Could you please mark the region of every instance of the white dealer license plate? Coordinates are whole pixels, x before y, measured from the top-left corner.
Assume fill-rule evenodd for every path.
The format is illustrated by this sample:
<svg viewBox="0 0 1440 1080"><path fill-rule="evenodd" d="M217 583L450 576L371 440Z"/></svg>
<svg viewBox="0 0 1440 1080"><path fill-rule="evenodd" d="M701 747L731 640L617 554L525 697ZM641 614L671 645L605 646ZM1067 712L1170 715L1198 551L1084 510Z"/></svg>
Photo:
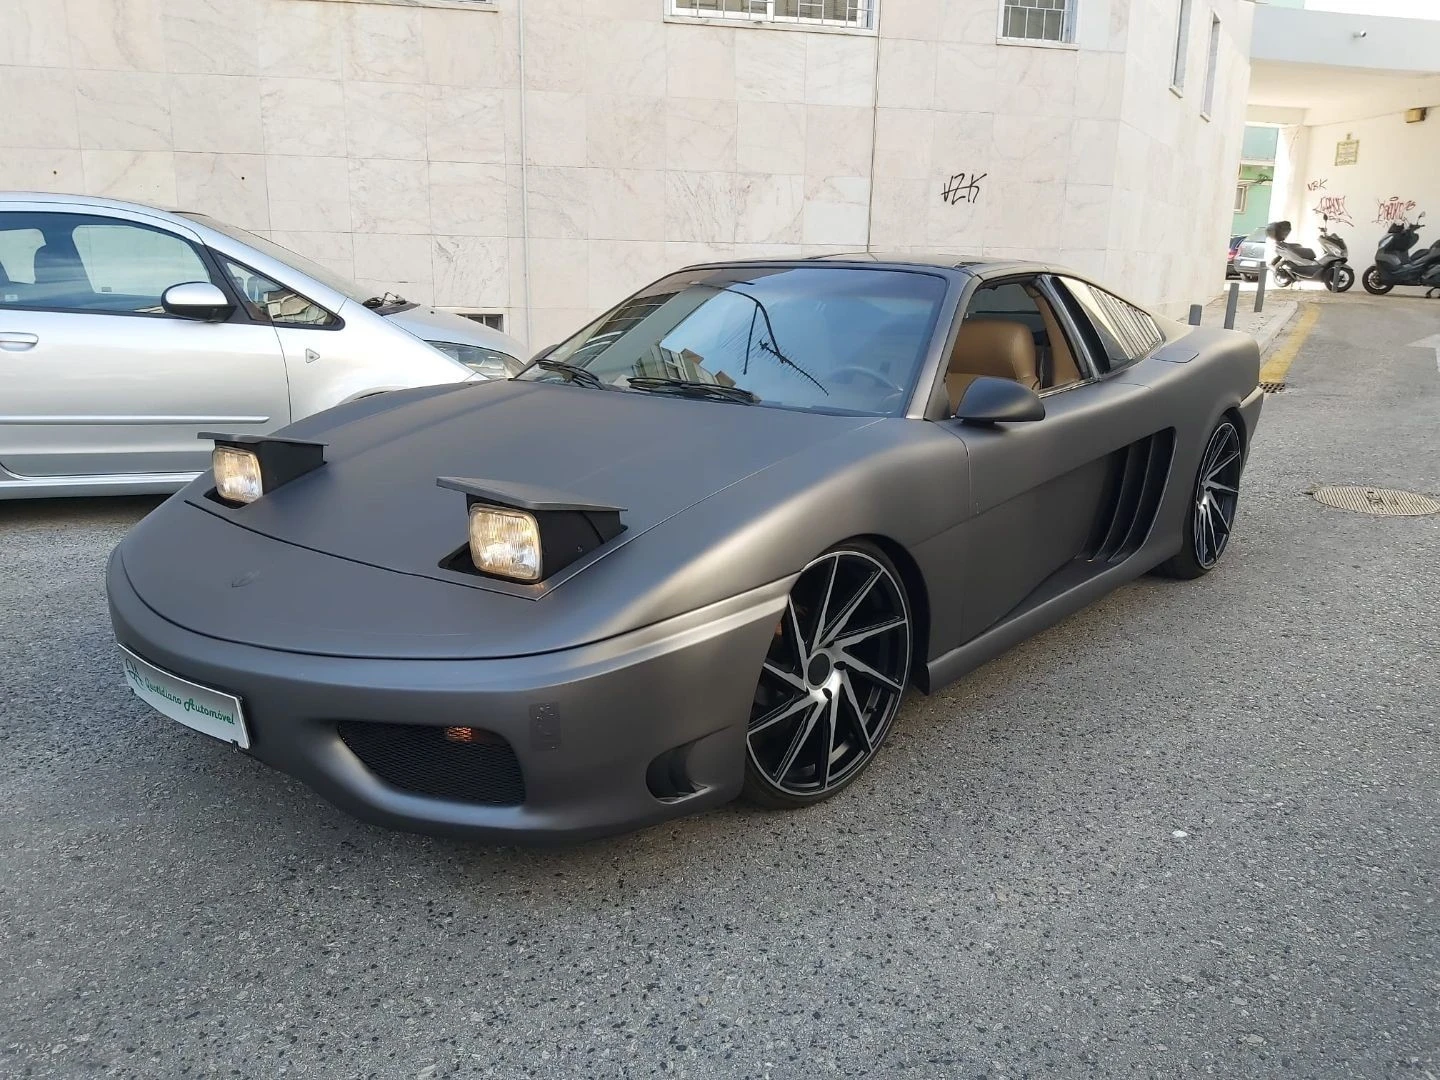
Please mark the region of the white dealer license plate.
<svg viewBox="0 0 1440 1080"><path fill-rule="evenodd" d="M239 699L231 695L182 679L143 660L121 646L122 660L126 680L133 692L142 700L165 716L195 730L246 749L250 746Z"/></svg>

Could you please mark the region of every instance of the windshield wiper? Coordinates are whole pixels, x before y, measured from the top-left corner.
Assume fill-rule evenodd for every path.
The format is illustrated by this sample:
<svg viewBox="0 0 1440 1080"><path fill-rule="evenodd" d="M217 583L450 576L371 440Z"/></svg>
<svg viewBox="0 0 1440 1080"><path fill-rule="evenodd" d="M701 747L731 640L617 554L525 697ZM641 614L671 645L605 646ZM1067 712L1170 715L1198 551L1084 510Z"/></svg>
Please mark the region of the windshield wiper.
<svg viewBox="0 0 1440 1080"><path fill-rule="evenodd" d="M632 389L654 392L670 392L688 396L705 397L753 405L761 401L759 396L741 387L678 379L646 377L632 377L627 380Z"/></svg>
<svg viewBox="0 0 1440 1080"><path fill-rule="evenodd" d="M545 370L560 373L568 376L570 381L589 387L600 389L607 389L605 383L592 372L585 368L562 361L547 359L539 359L535 365Z"/></svg>
<svg viewBox="0 0 1440 1080"><path fill-rule="evenodd" d="M404 297L392 292L387 292L379 296L373 296L363 301L363 306L372 310L377 310L381 308L401 305L409 303Z"/></svg>

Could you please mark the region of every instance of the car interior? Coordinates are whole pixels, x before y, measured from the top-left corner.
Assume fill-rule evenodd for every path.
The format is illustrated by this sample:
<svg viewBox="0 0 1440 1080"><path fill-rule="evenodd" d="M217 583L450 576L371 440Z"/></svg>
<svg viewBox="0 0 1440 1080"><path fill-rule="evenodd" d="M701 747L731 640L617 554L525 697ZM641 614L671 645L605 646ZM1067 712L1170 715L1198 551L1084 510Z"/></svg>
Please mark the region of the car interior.
<svg viewBox="0 0 1440 1080"><path fill-rule="evenodd" d="M77 216L57 214L15 214L11 222L0 223L0 304L76 311L158 314L161 310L160 298L165 288L180 281L211 280L198 255L182 240L144 227Z"/></svg>
<svg viewBox="0 0 1440 1080"><path fill-rule="evenodd" d="M969 385L978 377L987 376L1012 379L1039 393L1084 381L1084 374L1046 296L1031 282L1005 282L979 288L972 300L955 340L945 381L953 413Z"/></svg>

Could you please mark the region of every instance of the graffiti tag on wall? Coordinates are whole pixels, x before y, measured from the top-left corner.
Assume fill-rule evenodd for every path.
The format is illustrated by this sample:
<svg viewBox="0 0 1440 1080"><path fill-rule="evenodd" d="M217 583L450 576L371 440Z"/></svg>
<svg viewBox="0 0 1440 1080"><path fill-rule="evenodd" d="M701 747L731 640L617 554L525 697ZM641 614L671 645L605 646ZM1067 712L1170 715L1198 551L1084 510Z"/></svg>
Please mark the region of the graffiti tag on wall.
<svg viewBox="0 0 1440 1080"><path fill-rule="evenodd" d="M1328 182L1326 179L1318 179L1310 181L1307 185L1307 190L1312 192L1323 189L1325 188Z"/></svg>
<svg viewBox="0 0 1440 1080"><path fill-rule="evenodd" d="M1326 195L1321 197L1314 209L1315 213L1341 224L1352 226L1355 225L1345 206L1346 196Z"/></svg>
<svg viewBox="0 0 1440 1080"><path fill-rule="evenodd" d="M962 202L973 203L977 201L980 194L980 181L988 177L988 173L980 174L960 172L952 175L942 191L942 201L952 206Z"/></svg>
<svg viewBox="0 0 1440 1080"><path fill-rule="evenodd" d="M1377 215L1374 221L1378 224L1387 224L1407 221L1409 213L1416 208L1417 203L1413 200L1403 200L1397 196L1392 196L1386 200L1377 200Z"/></svg>

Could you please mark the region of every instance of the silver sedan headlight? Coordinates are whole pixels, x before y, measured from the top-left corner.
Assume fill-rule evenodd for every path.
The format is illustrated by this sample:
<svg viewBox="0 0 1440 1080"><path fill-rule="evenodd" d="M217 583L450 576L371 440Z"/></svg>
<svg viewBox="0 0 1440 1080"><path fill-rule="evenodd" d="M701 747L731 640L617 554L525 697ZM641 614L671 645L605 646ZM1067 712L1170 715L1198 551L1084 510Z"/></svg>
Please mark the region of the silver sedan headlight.
<svg viewBox="0 0 1440 1080"><path fill-rule="evenodd" d="M491 379L506 379L518 373L525 366L519 359L497 350L472 345L441 341L428 341L431 346L474 371Z"/></svg>

